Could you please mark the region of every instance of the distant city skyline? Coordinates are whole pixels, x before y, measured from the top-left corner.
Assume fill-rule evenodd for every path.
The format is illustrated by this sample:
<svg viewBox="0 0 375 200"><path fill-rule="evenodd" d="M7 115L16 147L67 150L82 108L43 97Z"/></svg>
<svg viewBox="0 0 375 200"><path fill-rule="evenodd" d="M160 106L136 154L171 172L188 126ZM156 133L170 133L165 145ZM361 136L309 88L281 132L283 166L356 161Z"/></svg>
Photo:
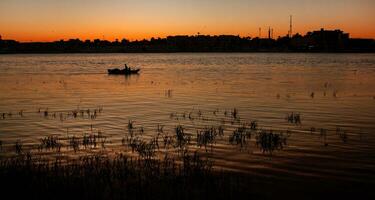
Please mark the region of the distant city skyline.
<svg viewBox="0 0 375 200"><path fill-rule="evenodd" d="M340 29L349 33L351 37L364 38L375 38L375 1L369 0L287 0L283 1L275 0L176 0L171 2L166 0L121 0L67 0L63 1L53 0L0 0L0 34L3 39L14 39L20 41L53 41L62 39L77 38L83 40L88 39L92 40L98 38L112 41L116 39L120 40L124 38L131 40L148 39L152 37L165 37L169 35L194 35L199 33L205 35L219 35L223 34L258 37L260 27L262 31L262 37L268 37L268 28L272 27L274 38L287 35L289 28L289 16L293 14L293 33L305 34L306 32L322 28L329 29Z"/></svg>

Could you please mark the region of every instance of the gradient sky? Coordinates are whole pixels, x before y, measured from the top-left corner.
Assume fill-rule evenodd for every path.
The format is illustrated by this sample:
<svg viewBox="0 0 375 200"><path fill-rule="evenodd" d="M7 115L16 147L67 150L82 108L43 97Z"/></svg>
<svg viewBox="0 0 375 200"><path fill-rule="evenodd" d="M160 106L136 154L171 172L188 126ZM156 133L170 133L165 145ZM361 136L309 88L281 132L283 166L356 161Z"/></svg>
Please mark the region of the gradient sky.
<svg viewBox="0 0 375 200"><path fill-rule="evenodd" d="M14 39L22 41L48 41L71 38L90 39L98 38L110 40L126 38L131 40L155 37L164 37L168 35L193 35L198 33L214 35L221 34L229 34L254 37L258 36L258 28L262 27L264 37L269 26L273 27L275 36L287 34L289 26L289 14L293 15L294 31L304 34L310 30L316 30L321 28L332 29L338 28L350 33L352 37L375 38L375 0L176 0L172 1L168 0L0 0L0 35L5 39Z"/></svg>

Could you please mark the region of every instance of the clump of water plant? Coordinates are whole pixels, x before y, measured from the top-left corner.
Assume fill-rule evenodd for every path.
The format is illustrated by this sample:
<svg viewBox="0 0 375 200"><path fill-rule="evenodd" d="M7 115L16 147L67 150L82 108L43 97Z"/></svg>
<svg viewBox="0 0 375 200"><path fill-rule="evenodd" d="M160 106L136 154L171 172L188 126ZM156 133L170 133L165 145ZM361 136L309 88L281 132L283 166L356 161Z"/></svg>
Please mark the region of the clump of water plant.
<svg viewBox="0 0 375 200"><path fill-rule="evenodd" d="M187 176L192 174L192 173L196 175L197 174L208 174L210 173L212 169L213 163L209 158L204 159L203 160L196 150L191 156L187 151L184 151L182 155L183 167L183 175Z"/></svg>
<svg viewBox="0 0 375 200"><path fill-rule="evenodd" d="M323 142L324 146L328 146L327 139L327 129L321 128L320 131L320 138L324 139L323 140Z"/></svg>
<svg viewBox="0 0 375 200"><path fill-rule="evenodd" d="M17 140L15 144L15 151L17 155L18 153L18 155L23 153L23 145L21 141L19 140Z"/></svg>
<svg viewBox="0 0 375 200"><path fill-rule="evenodd" d="M164 149L168 150L170 146L172 146L174 143L175 142L174 137L168 135L164 135L163 138Z"/></svg>
<svg viewBox="0 0 375 200"><path fill-rule="evenodd" d="M44 113L44 117L48 117L49 113L48 108L46 108L44 112L42 113Z"/></svg>
<svg viewBox="0 0 375 200"><path fill-rule="evenodd" d="M74 136L68 138L69 142L69 147L73 149L75 153L76 152L79 150L80 142L78 138Z"/></svg>
<svg viewBox="0 0 375 200"><path fill-rule="evenodd" d="M58 137L56 136L48 136L41 139L41 142L39 146L39 150L44 150L42 149L49 150L55 150L59 152L60 152L62 145L59 141Z"/></svg>
<svg viewBox="0 0 375 200"><path fill-rule="evenodd" d="M97 131L99 132L96 134L90 133L92 134L85 134L82 139L82 145L86 148L96 148L100 143L102 148L105 148L106 139L107 139L106 137L102 135L101 131Z"/></svg>
<svg viewBox="0 0 375 200"><path fill-rule="evenodd" d="M191 136L185 133L184 128L180 125L179 125L175 127L176 146L177 147L181 149L185 149L190 142L191 138Z"/></svg>
<svg viewBox="0 0 375 200"><path fill-rule="evenodd" d="M134 158L121 153L111 157L103 154L86 155L71 159L58 158L52 162L45 163L42 158L29 154L12 158L5 160L0 160L0 181L6 194L10 193L15 197L25 198L30 196L40 199L52 199L55 197L66 199L74 198L87 199L122 199L126 198L157 199L174 199L177 197L184 199L194 198L195 199L204 196L208 196L220 199L223 198L238 197L233 194L249 196L248 189L242 189L242 184L240 187L233 183L240 182L236 179L244 176L232 176L231 174L225 175L221 173L213 173L213 162L208 158L201 155L197 152L191 153L185 150L179 160L166 154L163 159L143 159L141 156ZM39 188L44 188L42 193ZM244 182L243 186L248 185ZM20 187L22 192L15 192L20 191Z"/></svg>
<svg viewBox="0 0 375 200"><path fill-rule="evenodd" d="M150 142L146 142L141 140L138 140L135 145L136 145L135 151L136 150L137 154L138 153L141 158L148 160L152 159L155 155L156 153L156 149L157 145L155 140L151 140Z"/></svg>
<svg viewBox="0 0 375 200"><path fill-rule="evenodd" d="M254 120L250 122L250 129L254 131L256 131L258 127L258 122Z"/></svg>
<svg viewBox="0 0 375 200"><path fill-rule="evenodd" d="M158 124L157 127L157 132L160 133L164 133L164 125L162 125Z"/></svg>
<svg viewBox="0 0 375 200"><path fill-rule="evenodd" d="M213 143L215 143L215 140L219 133L218 134L218 130L214 127L207 127L202 130L197 130L197 136L196 138L197 146L200 147L204 146L207 153L208 150L207 147L209 145L211 146L211 150L212 152ZM220 129L220 131L224 131L222 130Z"/></svg>
<svg viewBox="0 0 375 200"><path fill-rule="evenodd" d="M348 140L348 136L346 132L347 131L342 130L340 127L336 127L336 133L343 142L346 143Z"/></svg>
<svg viewBox="0 0 375 200"><path fill-rule="evenodd" d="M247 146L248 142L251 138L252 133L251 126L249 129L246 124L243 124L243 125L235 129L229 137L229 143L233 145L239 145L241 149Z"/></svg>
<svg viewBox="0 0 375 200"><path fill-rule="evenodd" d="M19 114L19 116L23 117L24 115L24 110L21 109L18 114Z"/></svg>
<svg viewBox="0 0 375 200"><path fill-rule="evenodd" d="M238 118L238 111L235 107L231 113L233 118L236 119Z"/></svg>
<svg viewBox="0 0 375 200"><path fill-rule="evenodd" d="M134 129L134 122L130 120L128 120L128 124L127 127L129 131Z"/></svg>
<svg viewBox="0 0 375 200"><path fill-rule="evenodd" d="M166 97L171 98L172 96L172 94L173 90L169 89L165 91L165 95Z"/></svg>
<svg viewBox="0 0 375 200"><path fill-rule="evenodd" d="M282 150L283 148L287 143L287 137L289 136L284 135L282 132L278 133L274 133L272 130L270 131L261 130L257 135L256 138L256 144L260 149L263 153L268 153L272 155L273 151L278 150Z"/></svg>
<svg viewBox="0 0 375 200"><path fill-rule="evenodd" d="M297 124L301 124L301 117L299 113L295 113L291 112L293 113L287 114L286 119L289 123Z"/></svg>

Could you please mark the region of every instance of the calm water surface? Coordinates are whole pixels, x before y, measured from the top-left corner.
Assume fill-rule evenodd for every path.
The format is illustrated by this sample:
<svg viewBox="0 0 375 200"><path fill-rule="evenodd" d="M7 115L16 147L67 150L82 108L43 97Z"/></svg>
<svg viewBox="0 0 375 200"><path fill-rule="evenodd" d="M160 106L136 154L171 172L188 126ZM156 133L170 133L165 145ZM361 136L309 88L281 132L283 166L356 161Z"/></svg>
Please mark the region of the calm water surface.
<svg viewBox="0 0 375 200"><path fill-rule="evenodd" d="M73 54L51 55L0 55L0 114L5 113L5 117L0 116L0 138L3 147L0 155L7 156L5 149L10 149L18 139L27 147L39 143L41 138L51 135L66 136L67 134L80 136L92 130L101 131L108 139L107 150L113 153L127 151L121 144L122 139L127 132L127 121L134 120L136 128L143 129L145 133L140 136L146 140L155 136L158 124L165 125L164 130L172 135L174 127L179 124L183 125L188 133L194 136L196 131L205 127L223 125L225 129L225 136L218 140L209 156L215 161L215 166L220 169L239 170L251 173L271 175L275 172L296 175L330 177L341 179L360 180L375 175L375 54L236 54L198 54ZM224 114L230 113L235 107L242 122L256 120L262 129L280 131L290 130L291 134L285 147L281 150L273 152L272 156L265 154L256 146L253 137L245 148L230 144L227 139L237 124ZM108 76L106 72L107 68L121 66L125 63L142 68L140 75L127 77L121 76ZM98 108L104 108L93 120L87 116L75 118L67 114L76 109L90 109L91 114ZM284 118L291 112L301 114L301 124L291 124ZM321 128L328 130L325 137L320 132ZM204 148L198 149L201 153L205 153ZM44 116L44 111L48 111L48 116ZM67 152L67 156L75 153ZM22 116L18 113L22 110ZM190 148L198 148L194 145ZM200 111L202 116L198 117Z"/></svg>

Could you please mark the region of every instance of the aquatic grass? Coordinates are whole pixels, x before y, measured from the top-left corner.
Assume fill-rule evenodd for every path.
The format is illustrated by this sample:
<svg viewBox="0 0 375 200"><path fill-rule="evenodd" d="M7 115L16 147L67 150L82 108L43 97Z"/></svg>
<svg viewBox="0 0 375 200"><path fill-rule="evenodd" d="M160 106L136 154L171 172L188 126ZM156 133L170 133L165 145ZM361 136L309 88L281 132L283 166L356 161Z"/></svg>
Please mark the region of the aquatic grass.
<svg viewBox="0 0 375 200"><path fill-rule="evenodd" d="M241 150L244 148L246 148L248 144L248 140L252 139L251 138L252 133L251 132L251 128L250 130L247 126L247 124L241 124L243 125L235 129L229 137L229 143L233 145L239 145Z"/></svg>
<svg viewBox="0 0 375 200"><path fill-rule="evenodd" d="M218 128L218 135L221 137L225 136L224 135L224 128L221 124Z"/></svg>
<svg viewBox="0 0 375 200"><path fill-rule="evenodd" d="M21 141L19 140L17 140L15 144L15 148L14 146L16 154L18 154L18 155L23 153L23 145Z"/></svg>
<svg viewBox="0 0 375 200"><path fill-rule="evenodd" d="M39 199L48 199L61 198L68 199L73 197L83 199L121 199L125 198L158 199L175 199L176 197L184 199L197 198L205 196L225 198L234 197L234 194L248 195L245 191L233 184L240 176L229 175L224 176L219 173L213 171L213 162L208 158L201 155L197 152L190 153L185 151L179 159L172 157L167 154L160 160L152 159L144 159L140 156L136 158L129 157L121 153L111 157L100 154L81 156L77 158L64 161L60 158L50 163L45 163L42 159L29 154L22 156L0 161L0 180L2 184L6 182L5 191L12 191L13 197L23 197L23 195ZM12 189L22 191L14 193Z"/></svg>
<svg viewBox="0 0 375 200"><path fill-rule="evenodd" d="M179 125L175 127L175 131L176 143L175 145L181 150L186 149L188 144L190 144L191 136L185 133L184 128L180 125Z"/></svg>
<svg viewBox="0 0 375 200"><path fill-rule="evenodd" d="M203 175L204 174L208 174L211 172L213 164L213 162L207 158L203 160L196 150L191 156L187 151L184 151L182 155L183 167L182 173L184 176L188 176L192 174L191 173L195 174L199 174Z"/></svg>
<svg viewBox="0 0 375 200"><path fill-rule="evenodd" d="M156 141L154 140L149 141L151 142L147 142L140 140L138 140L136 144L135 151L136 149L136 151L142 159L150 160L151 159L155 156L156 152L156 146L157 148Z"/></svg>
<svg viewBox="0 0 375 200"><path fill-rule="evenodd" d="M24 110L21 110L18 112L19 116L23 117L24 115Z"/></svg>
<svg viewBox="0 0 375 200"><path fill-rule="evenodd" d="M102 148L105 148L106 139L105 135L104 137L100 131L99 130L97 134L85 134L82 139L82 144L86 149L89 148L96 148L100 143Z"/></svg>
<svg viewBox="0 0 375 200"><path fill-rule="evenodd" d="M290 123L299 125L300 123L301 125L301 117L299 113L295 113L293 112L289 114L288 113L285 119Z"/></svg>
<svg viewBox="0 0 375 200"><path fill-rule="evenodd" d="M238 111L235 107L231 113L232 117L235 119L239 118L238 117Z"/></svg>
<svg viewBox="0 0 375 200"><path fill-rule="evenodd" d="M46 136L48 137L41 138L41 142L39 146L39 149L40 151L44 149L47 150L55 150L60 153L62 145L59 141L58 137L56 136Z"/></svg>
<svg viewBox="0 0 375 200"><path fill-rule="evenodd" d="M214 143L219 131L214 127L207 127L202 130L197 130L196 141L198 147L200 147L204 146L207 153L208 150L207 147L209 144L211 148L211 152L212 152L213 144Z"/></svg>
<svg viewBox="0 0 375 200"><path fill-rule="evenodd" d="M169 98L173 98L172 97L173 90L169 89L165 91L165 96Z"/></svg>
<svg viewBox="0 0 375 200"><path fill-rule="evenodd" d="M158 124L157 127L157 132L160 133L164 133L164 125L162 125Z"/></svg>
<svg viewBox="0 0 375 200"><path fill-rule="evenodd" d="M32 155L31 151L24 153L21 141L19 153L6 164L0 158L0 175L4 169L16 171L20 176L26 174L44 183L53 184L59 183L59 191L63 191L67 188L75 186L77 191L77 182L81 181L84 186L78 188L85 193L86 197L95 194L92 198L95 198L96 192L101 191L100 195L107 194L120 193L128 199L131 189L138 190L134 193L138 198L144 194L147 188L159 186L165 179L169 184L167 190L175 189L176 184L182 184L178 194L173 193L174 199L180 197L182 191L191 191L192 186L206 181L209 189L220 180L209 178L215 177L218 172L213 169L214 164L210 157L214 155L208 152L213 152L217 139L229 133L228 138L229 144L236 145L242 150L252 144L264 154L272 155L277 151L283 150L287 145L287 141L291 134L290 130L282 131L264 130L259 128L258 122L254 120L247 122L240 120L234 125L226 124L225 119L229 120L234 118L232 114L222 120L219 114L210 113L200 114L199 123L194 123L195 127L186 129L182 124L169 128L157 123L156 136L146 140L149 135L144 135L143 124L139 125L130 120L125 125L125 137L121 138L121 143L125 148L116 149L115 155L109 151L100 150L100 152L91 149L107 143L106 138L101 131L94 132L92 124L90 131L86 132L79 136L75 135L69 137L69 129L67 129L67 137L48 136L41 139L41 148L47 150L56 150L56 155L51 152L46 157ZM64 157L64 153L60 154L59 143L68 149L72 149L76 152L85 149L70 158ZM234 191L243 191L233 185L233 180L227 183L221 182L225 191L235 188ZM346 132L337 126L336 133L344 140ZM198 153L202 150L190 146L190 140L196 141L196 145L200 148L204 147L206 152ZM204 191L208 188L196 187L197 191ZM311 127L310 132L315 133L318 129ZM183 118L184 114L176 114L177 118ZM296 114L293 113L293 123L299 120L295 119ZM159 141L163 146L164 150L159 148ZM49 174L48 178L43 179L44 174ZM156 190L152 190L150 195L155 194ZM130 132L126 136L126 127ZM188 134L196 131L196 135ZM37 170L30 173L30 169ZM106 196L106 198L113 198L113 196ZM189 114L185 113L186 120ZM198 116L198 111L193 114ZM204 125L200 124L203 120ZM91 114L95 113L94 109Z"/></svg>
<svg viewBox="0 0 375 200"><path fill-rule="evenodd" d="M128 120L128 124L127 127L129 131L134 129L134 122L130 120Z"/></svg>
<svg viewBox="0 0 375 200"><path fill-rule="evenodd" d="M78 138L76 138L73 134L73 136L68 138L69 142L69 147L73 149L75 153L76 152L79 151L80 147L80 142Z"/></svg>
<svg viewBox="0 0 375 200"><path fill-rule="evenodd" d="M269 131L261 130L256 136L256 144L260 149L263 153L269 153L271 156L274 150L282 150L283 148L287 143L287 139L289 134L285 135L281 132L279 133L275 133L271 130Z"/></svg>
<svg viewBox="0 0 375 200"><path fill-rule="evenodd" d="M336 135L338 135L341 140L345 143L348 141L348 136L346 132L347 131L342 130L340 127L336 127Z"/></svg>
<svg viewBox="0 0 375 200"><path fill-rule="evenodd" d="M174 137L168 135L164 135L163 138L164 149L168 150L170 146L172 146L175 142Z"/></svg>
<svg viewBox="0 0 375 200"><path fill-rule="evenodd" d="M255 120L254 120L250 122L250 129L254 131L256 131L258 128L258 122Z"/></svg>
<svg viewBox="0 0 375 200"><path fill-rule="evenodd" d="M48 117L49 114L48 109L47 107L44 112L42 113L44 113L44 117Z"/></svg>
<svg viewBox="0 0 375 200"><path fill-rule="evenodd" d="M324 140L323 141L324 146L328 146L327 139L327 131L329 130L322 128L320 130L320 138Z"/></svg>

